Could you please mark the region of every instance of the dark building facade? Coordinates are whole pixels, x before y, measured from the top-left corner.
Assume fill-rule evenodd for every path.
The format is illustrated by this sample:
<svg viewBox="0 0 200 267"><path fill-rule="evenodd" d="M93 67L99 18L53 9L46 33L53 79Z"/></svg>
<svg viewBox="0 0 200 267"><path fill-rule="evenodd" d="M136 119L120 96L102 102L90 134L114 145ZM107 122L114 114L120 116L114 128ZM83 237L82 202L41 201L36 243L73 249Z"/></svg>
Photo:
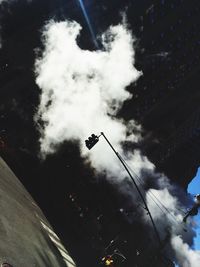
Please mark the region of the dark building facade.
<svg viewBox="0 0 200 267"><path fill-rule="evenodd" d="M33 70L36 48L41 47L41 29L46 21L51 18L62 20L69 18L79 21L83 26L83 34L80 38L80 46L89 49L95 49L83 15L77 1L42 1L36 0L31 2L23 1L19 3L15 1L11 4L5 3L0 7L1 15L1 25L2 47L0 51L0 100L0 148L1 154L20 178L23 183L38 203L74 258L78 266L98 267L101 262L100 258L105 254L104 248L119 235L117 248L130 259L124 266L132 266L140 252L148 241L143 233L143 226L135 224L134 231L126 221L127 215L119 212L119 206L123 200L113 192L110 184L105 182L102 177L94 181L94 173L81 162L78 146L66 142L56 155L51 155L44 163L37 157L39 150L38 140L39 134L35 127L33 119L39 100L39 90L36 85ZM121 22L121 12L126 11L127 21L135 37L136 67L144 73L136 83L128 88L133 94L133 98L125 103L119 115L127 120L134 119L143 126L143 140L137 145L150 160L174 182L185 188L194 175L199 165L200 149L199 143L200 127L199 89L200 31L200 2L196 0L191 1L181 0L145 0L131 1L98 0L94 1L84 1L96 33L102 33L108 26ZM145 262L141 261L139 266L147 267L152 260L152 266L172 266L161 254L157 254ZM127 232L120 233L125 226Z"/></svg>
<svg viewBox="0 0 200 267"><path fill-rule="evenodd" d="M138 19L136 10L131 16L136 18L131 26L138 25L138 32L136 29L136 35L139 39L139 45L140 51L136 62L144 74L133 90L134 94L133 101L127 104L131 114L141 123L148 133L145 149L150 159L155 162L156 166L167 174L171 179L185 187L196 172L199 164L199 152L198 148L199 132L199 92L198 88L199 82L199 60L200 56L199 49L199 22L198 20L200 5L198 1L194 1L192 5L186 1L151 1L146 9L142 11ZM141 48L145 48L142 54Z"/></svg>

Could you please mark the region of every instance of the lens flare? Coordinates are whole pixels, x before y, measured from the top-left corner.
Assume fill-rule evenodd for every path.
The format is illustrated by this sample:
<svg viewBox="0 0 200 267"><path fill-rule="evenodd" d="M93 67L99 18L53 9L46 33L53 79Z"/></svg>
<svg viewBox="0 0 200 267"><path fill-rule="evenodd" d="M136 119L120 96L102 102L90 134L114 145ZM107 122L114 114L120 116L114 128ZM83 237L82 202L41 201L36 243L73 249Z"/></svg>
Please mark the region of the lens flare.
<svg viewBox="0 0 200 267"><path fill-rule="evenodd" d="M81 8L86 21L91 35L92 37L92 39L94 43L96 48L99 48L98 42L97 42L94 31L89 18L85 8L84 4L82 0L78 0L79 3Z"/></svg>

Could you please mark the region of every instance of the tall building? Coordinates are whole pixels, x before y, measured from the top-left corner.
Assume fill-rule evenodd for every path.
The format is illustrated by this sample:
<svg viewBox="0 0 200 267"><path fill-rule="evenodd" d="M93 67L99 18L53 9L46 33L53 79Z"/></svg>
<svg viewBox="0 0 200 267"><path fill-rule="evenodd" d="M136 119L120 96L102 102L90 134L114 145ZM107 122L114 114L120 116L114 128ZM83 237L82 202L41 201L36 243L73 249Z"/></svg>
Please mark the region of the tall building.
<svg viewBox="0 0 200 267"><path fill-rule="evenodd" d="M24 185L31 193L76 260L78 267L95 267L101 264L101 257L105 256L105 249L116 236L120 233L117 247L128 260L122 264L128 267L139 262L139 267L149 267L149 262L153 262L151 266L173 266L171 262L163 256L147 249L147 256L140 259L140 255L144 255L144 248L149 241L142 226L136 223L131 228L126 219L128 213L134 213L137 218L138 210L120 211L119 207L122 200L103 179L93 180L93 171L81 162L79 151L76 145L69 143L64 144L57 154L49 157L46 162L42 162L37 156L39 150L38 143L39 134L35 127L33 119L39 100L39 90L36 85L33 71L35 56L38 52L36 48L41 47L41 30L47 20L52 18L59 21L68 18L76 20L83 26L83 33L80 38L80 46L87 49L95 49L91 36L78 2L62 0L56 1L15 1L11 4L5 2L0 8L1 15L0 19L2 27L1 33L2 45L0 52L0 99L4 101L0 105L0 150L1 154L20 178ZM127 21L136 39L135 43L136 55L136 67L143 72L142 77L133 85L128 88L133 94L133 98L125 103L123 108L119 115L126 119L135 119L143 126L143 140L137 145L155 164L157 168L165 173L175 182L185 188L190 180L194 175L199 164L200 148L199 144L200 126L199 92L200 26L199 18L200 2L196 0L191 2L184 0L140 0L136 1L96 0L94 1L84 1L93 26L96 33L102 32L112 24L120 23L121 19L120 11L126 12ZM117 248L110 246L110 253ZM121 232L122 228L127 230Z"/></svg>
<svg viewBox="0 0 200 267"><path fill-rule="evenodd" d="M45 217L41 210L27 191L4 161L0 157L0 200L1 198L0 206L1 210L0 223L0 231L1 235L0 246L0 264L6 262L14 266L19 266L23 267L30 266L74 267L77 266L76 265L62 244L60 240Z"/></svg>
<svg viewBox="0 0 200 267"><path fill-rule="evenodd" d="M199 120L199 94L198 90L199 78L199 61L200 57L199 46L199 23L198 19L200 7L199 1L194 1L192 5L186 1L162 1L149 1L148 7L142 10L138 18L136 9L134 14L129 14L133 19L131 24L134 32L134 25L137 25L136 35L139 39L138 52L136 63L143 72L143 76L137 83L133 90L134 95L133 100L127 103L128 114L130 114L140 122L147 131L147 140L144 149L152 161L174 181L186 187L191 178L195 176L199 162L199 151L198 147L200 121Z"/></svg>
<svg viewBox="0 0 200 267"><path fill-rule="evenodd" d="M104 1L102 5L97 1L89 8L94 22L97 15L98 19L94 24L97 29L105 30L109 25L119 23L121 15L119 11L126 13L127 21L132 31L136 38L135 46L136 52L136 65L138 69L142 70L143 76L129 89L133 94L133 99L124 104L124 108L121 114L128 119L134 118L143 126L146 133L146 142L143 147L145 151L158 168L165 172L172 179L185 187L191 178L195 175L199 162L199 154L197 146L190 147L191 141L193 145L198 141L198 137L194 139L198 131L198 123L194 124L192 119L198 111L199 103L199 95L198 91L199 77L199 61L200 57L199 46L199 27L200 27L198 19L200 7L199 1L195 0L192 4L187 1L181 0L176 1L172 0L166 1L167 0L153 1L144 0L140 1L130 1L122 2ZM180 135L185 135L184 142L182 137L182 144L179 139ZM191 137L192 132L195 134Z"/></svg>

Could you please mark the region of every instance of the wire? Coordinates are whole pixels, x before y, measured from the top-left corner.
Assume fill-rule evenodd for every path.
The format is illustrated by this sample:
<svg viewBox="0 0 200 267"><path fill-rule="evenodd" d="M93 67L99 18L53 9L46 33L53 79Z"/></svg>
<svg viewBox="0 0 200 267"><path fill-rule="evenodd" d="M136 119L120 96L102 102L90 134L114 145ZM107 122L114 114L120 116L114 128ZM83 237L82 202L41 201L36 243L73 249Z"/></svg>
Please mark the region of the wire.
<svg viewBox="0 0 200 267"><path fill-rule="evenodd" d="M155 234L156 237L158 241L160 247L162 245L161 240L159 234L159 233L155 224L151 213L146 202L145 198L140 190L131 173L126 165L120 156L116 151L110 142L104 134L102 131L101 134L109 145L116 155L124 167L130 177L130 178L135 186L137 191L140 196L143 203L147 211L153 227Z"/></svg>
<svg viewBox="0 0 200 267"><path fill-rule="evenodd" d="M166 207L165 206L155 195L156 194L152 194L154 193L150 191L148 192L149 194L151 199L161 211L165 214L169 214L176 223L179 224L179 223L173 213ZM130 171L131 171L135 178L142 187L144 185L144 183L140 178L132 169L122 157L119 153L118 153L121 159ZM141 188L144 192L146 191L142 188ZM157 200L157 202L154 200L155 199ZM159 204L157 203L158 201L159 203ZM164 207L165 211L163 209ZM153 198L154 196L154 199Z"/></svg>

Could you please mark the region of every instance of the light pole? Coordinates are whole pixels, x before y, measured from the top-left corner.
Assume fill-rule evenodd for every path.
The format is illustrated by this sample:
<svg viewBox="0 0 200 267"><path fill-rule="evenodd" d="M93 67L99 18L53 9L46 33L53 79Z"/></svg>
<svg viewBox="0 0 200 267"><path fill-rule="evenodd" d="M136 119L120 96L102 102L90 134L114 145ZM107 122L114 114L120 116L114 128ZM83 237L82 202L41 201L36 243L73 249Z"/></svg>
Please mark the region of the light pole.
<svg viewBox="0 0 200 267"><path fill-rule="evenodd" d="M85 142L88 149L90 149L99 141L99 137L102 136L103 136L106 141L114 152L124 167L132 181L136 188L141 199L150 218L152 225L154 229L155 234L157 238L160 247L162 245L160 237L157 229L150 211L144 197L141 192L132 175L124 162L119 154L114 148L103 132L102 131L100 136L97 136L93 134Z"/></svg>

